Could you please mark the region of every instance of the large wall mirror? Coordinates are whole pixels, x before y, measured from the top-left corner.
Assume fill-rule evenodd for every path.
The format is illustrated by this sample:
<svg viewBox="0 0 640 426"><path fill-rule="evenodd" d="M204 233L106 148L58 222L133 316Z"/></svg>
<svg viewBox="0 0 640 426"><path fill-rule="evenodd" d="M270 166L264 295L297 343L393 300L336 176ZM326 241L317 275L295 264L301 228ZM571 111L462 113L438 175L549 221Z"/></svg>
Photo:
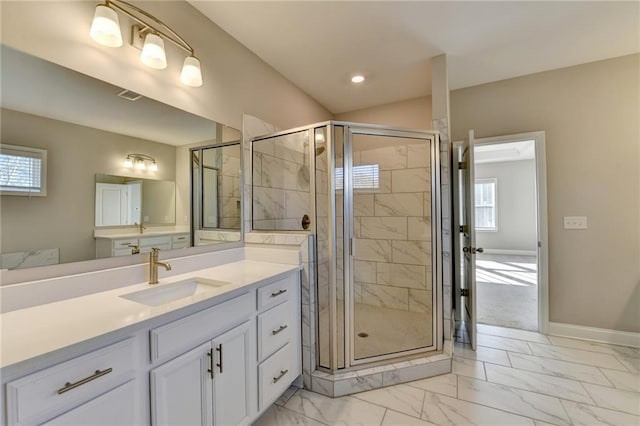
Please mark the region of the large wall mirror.
<svg viewBox="0 0 640 426"><path fill-rule="evenodd" d="M1 269L18 269L120 256L127 257L150 250L152 245L165 250L181 250L176 256L203 252L191 246L225 242L242 240L241 233L239 131L7 47L0 44L1 65L1 144L0 163L3 171L0 181ZM192 193L193 154L196 150L206 157L212 156L211 166L218 170L215 178L207 171L201 186L195 185ZM195 230L209 231L205 238L196 237ZM206 200L205 204L195 205L190 201L195 198ZM206 223L192 223L193 217L206 219ZM141 260L134 258L121 264L131 264ZM84 270L100 269L99 263ZM192 205L203 211L191 211ZM201 147L215 147L210 151Z"/></svg>

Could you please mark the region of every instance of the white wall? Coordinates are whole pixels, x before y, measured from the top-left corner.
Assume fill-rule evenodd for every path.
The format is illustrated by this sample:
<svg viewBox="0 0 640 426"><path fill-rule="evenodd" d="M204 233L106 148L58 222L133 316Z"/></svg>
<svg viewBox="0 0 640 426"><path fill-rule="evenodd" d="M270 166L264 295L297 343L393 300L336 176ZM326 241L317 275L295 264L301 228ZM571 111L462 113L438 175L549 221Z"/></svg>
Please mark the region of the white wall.
<svg viewBox="0 0 640 426"><path fill-rule="evenodd" d="M497 231L476 231L476 237L477 246L486 249L529 251L535 252L537 239L536 234L536 203L535 180L535 160L523 160L517 161L482 163L475 165L475 179L492 178L497 178Z"/></svg>
<svg viewBox="0 0 640 426"><path fill-rule="evenodd" d="M548 190L549 282L550 321L640 333L640 55L636 54L487 84L451 92L452 132L454 140L463 140L471 128L478 138L545 130ZM588 216L589 230L563 230L563 216Z"/></svg>
<svg viewBox="0 0 640 426"><path fill-rule="evenodd" d="M336 120L386 125L419 129L430 129L432 116L431 105L431 97L427 96L363 109L342 113L334 115Z"/></svg>

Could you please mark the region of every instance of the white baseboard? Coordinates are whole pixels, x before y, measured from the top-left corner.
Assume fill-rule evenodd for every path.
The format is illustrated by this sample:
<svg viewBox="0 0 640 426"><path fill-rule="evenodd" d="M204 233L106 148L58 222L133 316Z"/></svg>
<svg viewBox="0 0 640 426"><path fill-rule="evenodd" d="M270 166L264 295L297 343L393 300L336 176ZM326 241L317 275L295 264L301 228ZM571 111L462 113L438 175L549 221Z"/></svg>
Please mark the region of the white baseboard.
<svg viewBox="0 0 640 426"><path fill-rule="evenodd" d="M483 253L488 254L493 254L512 255L535 256L538 254L535 250L521 250L499 249L484 249Z"/></svg>
<svg viewBox="0 0 640 426"><path fill-rule="evenodd" d="M598 342L640 348L640 333L620 331L610 329L606 329L583 326L561 323L549 322L549 334L557 336L573 338Z"/></svg>

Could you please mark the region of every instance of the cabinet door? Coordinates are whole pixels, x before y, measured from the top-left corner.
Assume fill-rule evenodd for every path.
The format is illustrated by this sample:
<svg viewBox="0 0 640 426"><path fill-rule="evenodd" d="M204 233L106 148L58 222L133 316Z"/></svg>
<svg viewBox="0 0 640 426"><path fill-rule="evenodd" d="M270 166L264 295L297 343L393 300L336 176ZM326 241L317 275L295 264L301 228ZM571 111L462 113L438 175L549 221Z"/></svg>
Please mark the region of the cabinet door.
<svg viewBox="0 0 640 426"><path fill-rule="evenodd" d="M210 366L209 355L211 344L207 343L194 349L151 371L150 377L151 397L152 425L210 425L212 417L211 409L212 403L212 393L211 377L208 371Z"/></svg>
<svg viewBox="0 0 640 426"><path fill-rule="evenodd" d="M253 412L254 399L251 392L255 392L256 387L253 383L253 378L256 374L252 361L256 358L255 349L255 326L254 321L248 321L213 340L216 357L216 363L213 383L214 393L214 425L219 426L237 425L247 423Z"/></svg>
<svg viewBox="0 0 640 426"><path fill-rule="evenodd" d="M44 424L48 426L63 425L104 426L114 426L118 425L125 426L137 424L141 421L137 418L136 407L136 389L133 380L122 385L94 399L87 402Z"/></svg>

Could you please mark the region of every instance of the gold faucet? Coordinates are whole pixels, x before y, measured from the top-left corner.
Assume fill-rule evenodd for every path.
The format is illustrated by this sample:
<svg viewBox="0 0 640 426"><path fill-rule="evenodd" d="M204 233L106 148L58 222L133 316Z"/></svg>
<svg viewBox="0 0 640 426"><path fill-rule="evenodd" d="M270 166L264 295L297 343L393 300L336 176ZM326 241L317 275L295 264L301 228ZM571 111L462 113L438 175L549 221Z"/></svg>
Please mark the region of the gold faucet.
<svg viewBox="0 0 640 426"><path fill-rule="evenodd" d="M158 284L158 266L163 266L167 271L171 271L171 266L169 263L163 262L158 261L159 248L152 248L151 250L149 263L150 267L149 280L149 284Z"/></svg>

